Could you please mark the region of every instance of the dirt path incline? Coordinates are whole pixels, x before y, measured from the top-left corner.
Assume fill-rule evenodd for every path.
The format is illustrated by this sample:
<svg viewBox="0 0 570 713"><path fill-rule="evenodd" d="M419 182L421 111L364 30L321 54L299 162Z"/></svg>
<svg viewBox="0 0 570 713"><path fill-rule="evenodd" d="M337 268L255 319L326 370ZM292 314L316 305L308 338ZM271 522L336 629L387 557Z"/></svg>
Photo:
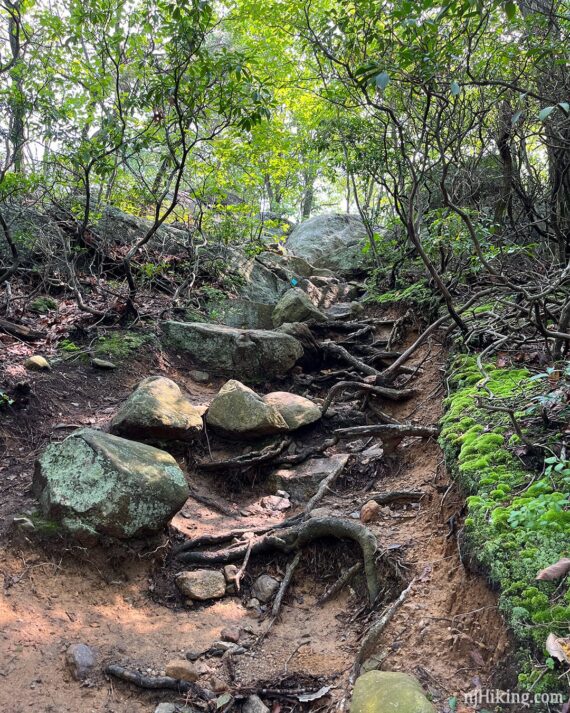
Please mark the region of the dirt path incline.
<svg viewBox="0 0 570 713"><path fill-rule="evenodd" d="M259 705L252 694L274 709L343 709L358 674L373 669L404 672L415 676L438 711L458 710L464 693L490 682L508 651L508 639L493 595L483 579L466 571L460 559L457 539L463 503L447 474L436 438L443 400L445 353L433 334L387 384L381 374L417 336L409 326L398 343L394 343L394 319L368 313L355 322L345 319L311 324L315 361L285 378L255 388L266 409L278 404L287 419L306 418L300 426L255 440L242 441L210 428L190 445L169 448L186 475L192 494L162 539L134 544L88 546L67 540L58 531L49 536L34 519L28 488L34 458L53 432L54 422L104 427L141 378L161 374L173 379L197 408L206 409L226 380L193 381L185 357L152 351L92 384L86 365L64 366L33 377L31 407L2 425L5 441L19 446L21 456L4 462L3 477L14 485L6 522L19 515L1 548L4 583L0 601L0 708L8 713L33 710L48 713L154 711L158 704L172 703L171 713L190 702L195 710L228 710ZM96 657L84 676L78 675L72 645L86 644ZM317 405L324 412L322 418L305 416ZM34 450L25 449L24 423Z"/></svg>

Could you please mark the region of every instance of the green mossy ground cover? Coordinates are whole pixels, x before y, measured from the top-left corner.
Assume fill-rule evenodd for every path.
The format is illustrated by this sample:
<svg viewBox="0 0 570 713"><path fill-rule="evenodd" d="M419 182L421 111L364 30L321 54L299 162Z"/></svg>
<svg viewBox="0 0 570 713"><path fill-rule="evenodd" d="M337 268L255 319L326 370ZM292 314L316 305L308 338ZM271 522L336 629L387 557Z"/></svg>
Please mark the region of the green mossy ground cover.
<svg viewBox="0 0 570 713"><path fill-rule="evenodd" d="M93 347L93 355L97 358L114 360L119 361L130 358L144 346L153 340L152 334L143 334L131 331L121 330L98 338Z"/></svg>
<svg viewBox="0 0 570 713"><path fill-rule="evenodd" d="M543 647L549 632L568 637L570 622L570 591L567 585L535 580L538 572L570 552L570 479L549 467L542 473L525 465L517 453L520 444L507 414L490 412L479 405L477 398L492 396L497 403L518 404L524 410L541 388L525 368L498 368L492 364L485 365L486 377L482 376L474 357L461 355L452 362L449 379L450 393L447 399L440 440L449 467L460 484L470 494L467 499L468 515L465 522L465 542L467 551L483 568L500 591L500 607L520 646L521 656L519 682L522 687L545 691L555 691L566 685L561 670ZM521 424L526 422L521 412Z"/></svg>

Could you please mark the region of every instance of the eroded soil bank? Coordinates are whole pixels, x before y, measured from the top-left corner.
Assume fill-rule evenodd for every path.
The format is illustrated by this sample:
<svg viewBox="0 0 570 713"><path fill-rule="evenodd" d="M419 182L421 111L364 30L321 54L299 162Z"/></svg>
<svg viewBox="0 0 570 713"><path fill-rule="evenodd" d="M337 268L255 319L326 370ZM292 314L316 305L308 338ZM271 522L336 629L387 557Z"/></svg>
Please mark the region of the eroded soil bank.
<svg viewBox="0 0 570 713"><path fill-rule="evenodd" d="M407 437L397 444L385 444L383 457L369 455L371 447L383 445L378 437L343 438L323 454L349 454L344 471L318 504L319 513L358 521L362 507L374 494L415 493L391 499L366 524L378 539L378 569L382 593L373 611L369 611L364 580L359 574L324 604L319 599L360 556L358 547L335 538L320 539L304 549L277 619L273 622L268 608L248 608L255 577L265 572L282 579L293 555L268 553L249 560L239 594L204 604L185 604L172 582L177 566L169 556L172 542L237 529L254 531L304 511L302 503L285 512L272 509L266 468L242 474L207 473L195 467L197 457L220 459L248 451L242 445L214 437L176 455L199 499L191 498L173 521L168 539L130 547L88 548L11 525L13 516L35 506L29 491L34 459L46 442L78 425L102 427L140 379L151 374L166 374L184 388L195 404L208 404L224 380L196 384L188 375L190 365L179 355L148 350L115 372L101 373L81 364L57 365L51 373L33 375L28 405L1 423L5 452L1 462L3 538L1 549L3 581L0 608L0 708L8 713L39 712L152 712L160 701L183 702L188 698L173 691L145 691L104 675L104 666L112 661L151 675L161 673L169 660L204 653L220 640L224 627L240 627L240 653L227 656L202 655L200 684L219 694L225 690L240 694L291 689L298 691L332 687L326 696L304 704L286 693L265 698L273 708L329 710L345 702L357 657L369 667L408 672L417 677L439 711L473 710L462 706L463 694L493 681L506 667L510 641L497 609L497 599L482 577L466 571L460 559L457 538L464 502L448 476L436 439ZM435 338L417 351L408 366L422 366L412 384L418 393L407 402L377 402L355 394L335 404L324 422L295 435L296 450L322 442L332 428L366 411L375 423L370 405L390 417L424 426L435 425L441 416L446 354ZM299 373L287 380L265 385L262 390L289 390L323 399L335 380L332 367L310 375ZM69 644L85 642L97 652L97 667L83 685L73 679L64 658ZM376 623L408 585L406 597L377 637L368 636ZM386 340L391 326L377 326L374 339ZM410 327L398 349L414 340L415 330Z"/></svg>

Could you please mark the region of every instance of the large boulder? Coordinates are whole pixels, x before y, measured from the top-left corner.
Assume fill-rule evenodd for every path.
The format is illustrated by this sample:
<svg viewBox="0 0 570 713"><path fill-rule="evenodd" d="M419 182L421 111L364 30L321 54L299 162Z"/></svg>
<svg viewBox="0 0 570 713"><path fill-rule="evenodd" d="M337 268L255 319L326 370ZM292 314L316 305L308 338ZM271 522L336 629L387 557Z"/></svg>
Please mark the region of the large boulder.
<svg viewBox="0 0 570 713"><path fill-rule="evenodd" d="M151 376L142 381L121 407L111 422L111 431L117 435L132 438L136 440L187 440L193 438L203 427L201 411L188 400L174 381L165 377Z"/></svg>
<svg viewBox="0 0 570 713"><path fill-rule="evenodd" d="M239 247L216 244L204 248L203 255L204 269L213 273L222 271L231 281L240 298L266 304L275 304L279 298L290 286L286 278L277 274L272 268L265 265L255 256L249 256Z"/></svg>
<svg viewBox="0 0 570 713"><path fill-rule="evenodd" d="M287 291L281 298L275 307L272 316L274 326L277 327L285 323L305 322L312 321L323 322L327 320L326 316L313 304L305 292L298 288L294 288Z"/></svg>
<svg viewBox="0 0 570 713"><path fill-rule="evenodd" d="M243 378L255 381L270 379L278 375L287 373L303 355L303 348L296 339L287 334L269 330L242 330L221 325L167 321L162 325L163 339L167 345L189 354L197 365L229 376L238 375Z"/></svg>
<svg viewBox="0 0 570 713"><path fill-rule="evenodd" d="M101 535L123 539L159 532L184 504L190 493L184 475L171 455L156 448L91 429L86 428L74 432L62 442L48 445L37 463L33 481L33 489L47 518L60 522L65 529L79 535Z"/></svg>
<svg viewBox="0 0 570 713"><path fill-rule="evenodd" d="M277 274L282 279L289 283L292 279L309 278L314 274L317 269L304 259L295 255L287 255L275 252L266 251L257 255L257 260L263 265Z"/></svg>
<svg viewBox="0 0 570 713"><path fill-rule="evenodd" d="M426 697L418 681L412 676L402 672L391 672L374 670L362 675L357 679L354 687L350 709L351 713L436 713L436 709Z"/></svg>
<svg viewBox="0 0 570 713"><path fill-rule="evenodd" d="M94 228L99 239L105 244L111 245L115 244L132 245L145 237L152 225L152 221L124 212L113 206L105 206L100 219ZM162 224L153 236L150 242L150 246L161 247L165 250L174 254L178 254L184 250L184 245L189 245L191 238L189 231L182 225Z"/></svg>
<svg viewBox="0 0 570 713"><path fill-rule="evenodd" d="M220 390L211 403L206 415L207 424L225 433L236 437L251 438L279 433L288 430L287 422L275 407L267 403L250 388L235 380L229 380Z"/></svg>
<svg viewBox="0 0 570 713"><path fill-rule="evenodd" d="M208 306L208 311L212 321L218 321L227 326L243 329L267 329L271 330L273 327L272 317L274 305L252 301L247 299L238 298L223 301L217 304Z"/></svg>
<svg viewBox="0 0 570 713"><path fill-rule="evenodd" d="M366 236L366 231L362 220L354 215L330 213L315 216L301 223L294 228L286 242L286 247L289 252L306 260L317 267L331 269L335 274L356 272L363 269L364 261L362 250Z"/></svg>
<svg viewBox="0 0 570 713"><path fill-rule="evenodd" d="M277 409L287 424L290 431L295 430L301 427L315 422L321 418L321 410L318 406L308 399L298 395L288 392L273 392L263 396L263 401L267 404Z"/></svg>

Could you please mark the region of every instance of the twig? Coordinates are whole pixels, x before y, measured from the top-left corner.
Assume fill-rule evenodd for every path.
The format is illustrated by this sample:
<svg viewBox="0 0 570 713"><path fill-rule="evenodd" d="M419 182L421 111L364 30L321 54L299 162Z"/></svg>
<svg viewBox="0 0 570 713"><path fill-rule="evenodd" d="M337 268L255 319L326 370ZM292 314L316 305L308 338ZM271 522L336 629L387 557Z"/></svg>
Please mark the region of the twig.
<svg viewBox="0 0 570 713"><path fill-rule="evenodd" d="M247 549L242 566L240 568L235 576L234 580L238 593L240 590L240 583L247 566L251 553L254 540L253 536L249 541Z"/></svg>
<svg viewBox="0 0 570 713"><path fill-rule="evenodd" d="M321 596L317 601L317 605L321 606L332 598L346 586L351 579L362 569L362 562L357 562L340 576Z"/></svg>
<svg viewBox="0 0 570 713"><path fill-rule="evenodd" d="M289 586L295 571L301 559L301 552L299 551L287 565L285 574L273 604L272 611L272 616L274 619L278 616L284 596Z"/></svg>

